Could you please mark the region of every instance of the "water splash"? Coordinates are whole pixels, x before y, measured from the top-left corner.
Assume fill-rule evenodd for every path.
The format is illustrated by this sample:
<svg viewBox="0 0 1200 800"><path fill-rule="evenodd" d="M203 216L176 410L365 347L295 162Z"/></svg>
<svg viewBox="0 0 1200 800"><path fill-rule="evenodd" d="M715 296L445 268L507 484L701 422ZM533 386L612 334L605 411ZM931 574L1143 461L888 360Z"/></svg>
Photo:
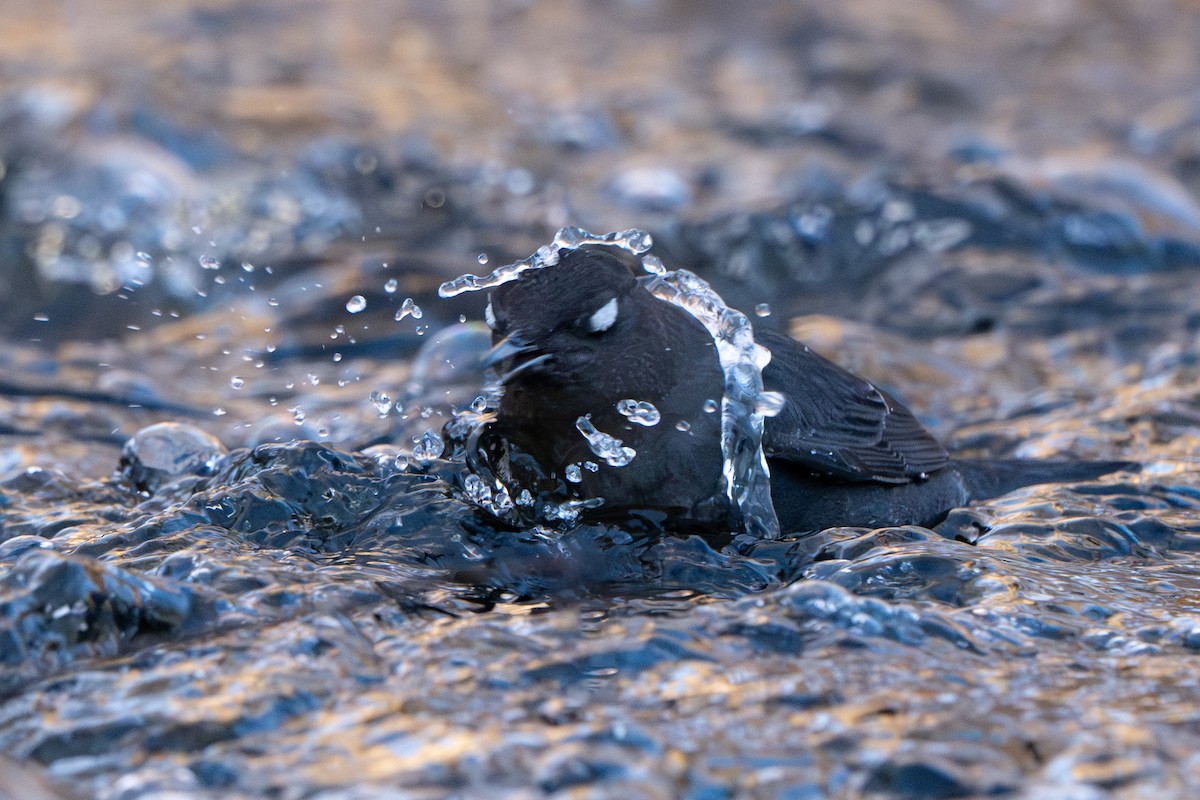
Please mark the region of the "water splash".
<svg viewBox="0 0 1200 800"><path fill-rule="evenodd" d="M587 245L611 245L635 255L641 255L647 252L653 243L650 235L645 231L634 229L597 235L577 227L564 227L559 230L551 243L543 246L526 259L499 267L491 273L485 276L466 274L439 286L439 297L450 298L466 292L493 288L516 279L525 271L550 267L558 263L560 250L575 250Z"/></svg>
<svg viewBox="0 0 1200 800"><path fill-rule="evenodd" d="M744 314L727 306L707 282L687 270L664 271L658 259L644 266L650 274L642 280L644 287L658 298L682 308L704 325L714 340L725 376L725 394L721 400L723 469L727 496L740 517L741 525L746 532L760 538L777 538L780 532L770 492L770 473L762 446L764 417L776 414L782 407L782 398L763 389L762 371L770 361L770 351L755 342L750 321Z"/></svg>
<svg viewBox="0 0 1200 800"><path fill-rule="evenodd" d="M745 532L760 538L777 538L780 532L770 493L769 471L762 447L764 418L780 413L784 397L764 390L761 371L770 361L770 351L754 342L752 326L744 314L727 306L707 282L687 270L668 270L658 257L647 254L653 242L650 234L638 228L598 235L577 227L563 227L552 241L524 260L502 266L485 276L466 274L440 285L439 297L450 298L465 292L489 289L517 279L525 271L556 266L563 250L574 250L589 244L612 246L638 256L648 275L639 281L657 298L678 306L702 323L716 342L719 360L725 373L725 395L719 400L722 413L722 443L724 488ZM628 464L637 452L594 427L587 415L577 420L577 426L599 459L616 468ZM655 425L662 417L651 404L627 399L618 404L618 411L641 425ZM707 402L704 410L716 412L716 399Z"/></svg>

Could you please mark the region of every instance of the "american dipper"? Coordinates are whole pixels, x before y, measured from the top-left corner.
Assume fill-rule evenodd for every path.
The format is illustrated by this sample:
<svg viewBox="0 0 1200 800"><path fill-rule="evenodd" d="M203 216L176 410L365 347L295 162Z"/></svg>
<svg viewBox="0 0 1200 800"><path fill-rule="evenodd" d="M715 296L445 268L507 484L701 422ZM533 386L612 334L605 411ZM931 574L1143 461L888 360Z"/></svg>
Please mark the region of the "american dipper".
<svg viewBox="0 0 1200 800"><path fill-rule="evenodd" d="M619 258L599 249L563 250L555 266L527 271L492 291L486 316L494 334L491 361L501 368L503 387L497 419L485 433L484 445L522 487L577 501L603 499L592 513L665 512L671 519L718 527L732 519L722 474L721 411L725 377L712 335L691 313L646 291ZM885 392L781 334L758 329L754 340L771 351L771 360L762 372L763 388L783 395L782 410L765 420L763 448L769 466L771 497L782 532L814 531L836 526L933 525L956 507L1034 483L1086 480L1134 465L1122 462L975 461L952 459L909 410Z"/></svg>

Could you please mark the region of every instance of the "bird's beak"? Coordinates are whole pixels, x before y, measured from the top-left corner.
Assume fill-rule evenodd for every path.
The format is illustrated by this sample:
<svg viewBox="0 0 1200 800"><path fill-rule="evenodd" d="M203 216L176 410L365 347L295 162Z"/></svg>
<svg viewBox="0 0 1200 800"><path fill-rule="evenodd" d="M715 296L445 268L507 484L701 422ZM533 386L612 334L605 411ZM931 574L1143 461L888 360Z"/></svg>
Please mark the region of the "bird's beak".
<svg viewBox="0 0 1200 800"><path fill-rule="evenodd" d="M522 332L518 330L496 343L484 356L482 364L486 367L491 367L503 362L523 353L527 353L537 349L533 344L523 337Z"/></svg>
<svg viewBox="0 0 1200 800"><path fill-rule="evenodd" d="M495 344L491 350L484 356L483 363L485 367L490 367L506 362L512 361L516 356L537 352L538 348L523 337L521 331L516 331ZM543 353L518 362L514 362L511 368L500 376L500 382L504 384L517 375L528 370L536 368L552 359L552 355L548 353Z"/></svg>

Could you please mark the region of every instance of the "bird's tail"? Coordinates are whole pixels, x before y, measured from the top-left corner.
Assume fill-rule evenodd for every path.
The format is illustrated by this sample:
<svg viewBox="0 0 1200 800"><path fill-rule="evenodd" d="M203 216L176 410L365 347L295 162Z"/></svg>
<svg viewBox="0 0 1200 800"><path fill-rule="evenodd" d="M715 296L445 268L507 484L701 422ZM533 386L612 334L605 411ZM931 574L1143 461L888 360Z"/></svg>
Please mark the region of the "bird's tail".
<svg viewBox="0 0 1200 800"><path fill-rule="evenodd" d="M961 477L968 496L972 501L983 500L1000 496L1023 486L1045 483L1066 483L1092 480L1111 473L1123 471L1140 471L1141 465L1136 462L1120 461L1097 461L1067 462L1032 460L995 460L955 459L953 463Z"/></svg>

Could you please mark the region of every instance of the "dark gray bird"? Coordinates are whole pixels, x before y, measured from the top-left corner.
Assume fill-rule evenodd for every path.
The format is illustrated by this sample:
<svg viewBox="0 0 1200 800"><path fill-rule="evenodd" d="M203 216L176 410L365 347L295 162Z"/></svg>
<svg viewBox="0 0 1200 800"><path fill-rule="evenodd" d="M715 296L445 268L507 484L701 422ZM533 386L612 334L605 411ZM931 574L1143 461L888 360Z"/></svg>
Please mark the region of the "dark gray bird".
<svg viewBox="0 0 1200 800"><path fill-rule="evenodd" d="M492 291L487 314L496 345L490 360L502 368L504 389L497 418L483 438L493 460L521 486L562 499L604 498L596 513L662 512L673 519L720 528L732 519L722 477L721 416L724 376L712 337L696 317L644 290L622 261L605 250L562 250L557 266L529 271ZM773 353L763 373L764 388L784 395L782 412L765 420L764 449L770 467L772 500L783 532L813 531L835 526L932 525L955 507L1033 483L1085 480L1133 466L1124 462L963 461L953 459L904 406L883 391L781 334L763 330L754 339Z"/></svg>

